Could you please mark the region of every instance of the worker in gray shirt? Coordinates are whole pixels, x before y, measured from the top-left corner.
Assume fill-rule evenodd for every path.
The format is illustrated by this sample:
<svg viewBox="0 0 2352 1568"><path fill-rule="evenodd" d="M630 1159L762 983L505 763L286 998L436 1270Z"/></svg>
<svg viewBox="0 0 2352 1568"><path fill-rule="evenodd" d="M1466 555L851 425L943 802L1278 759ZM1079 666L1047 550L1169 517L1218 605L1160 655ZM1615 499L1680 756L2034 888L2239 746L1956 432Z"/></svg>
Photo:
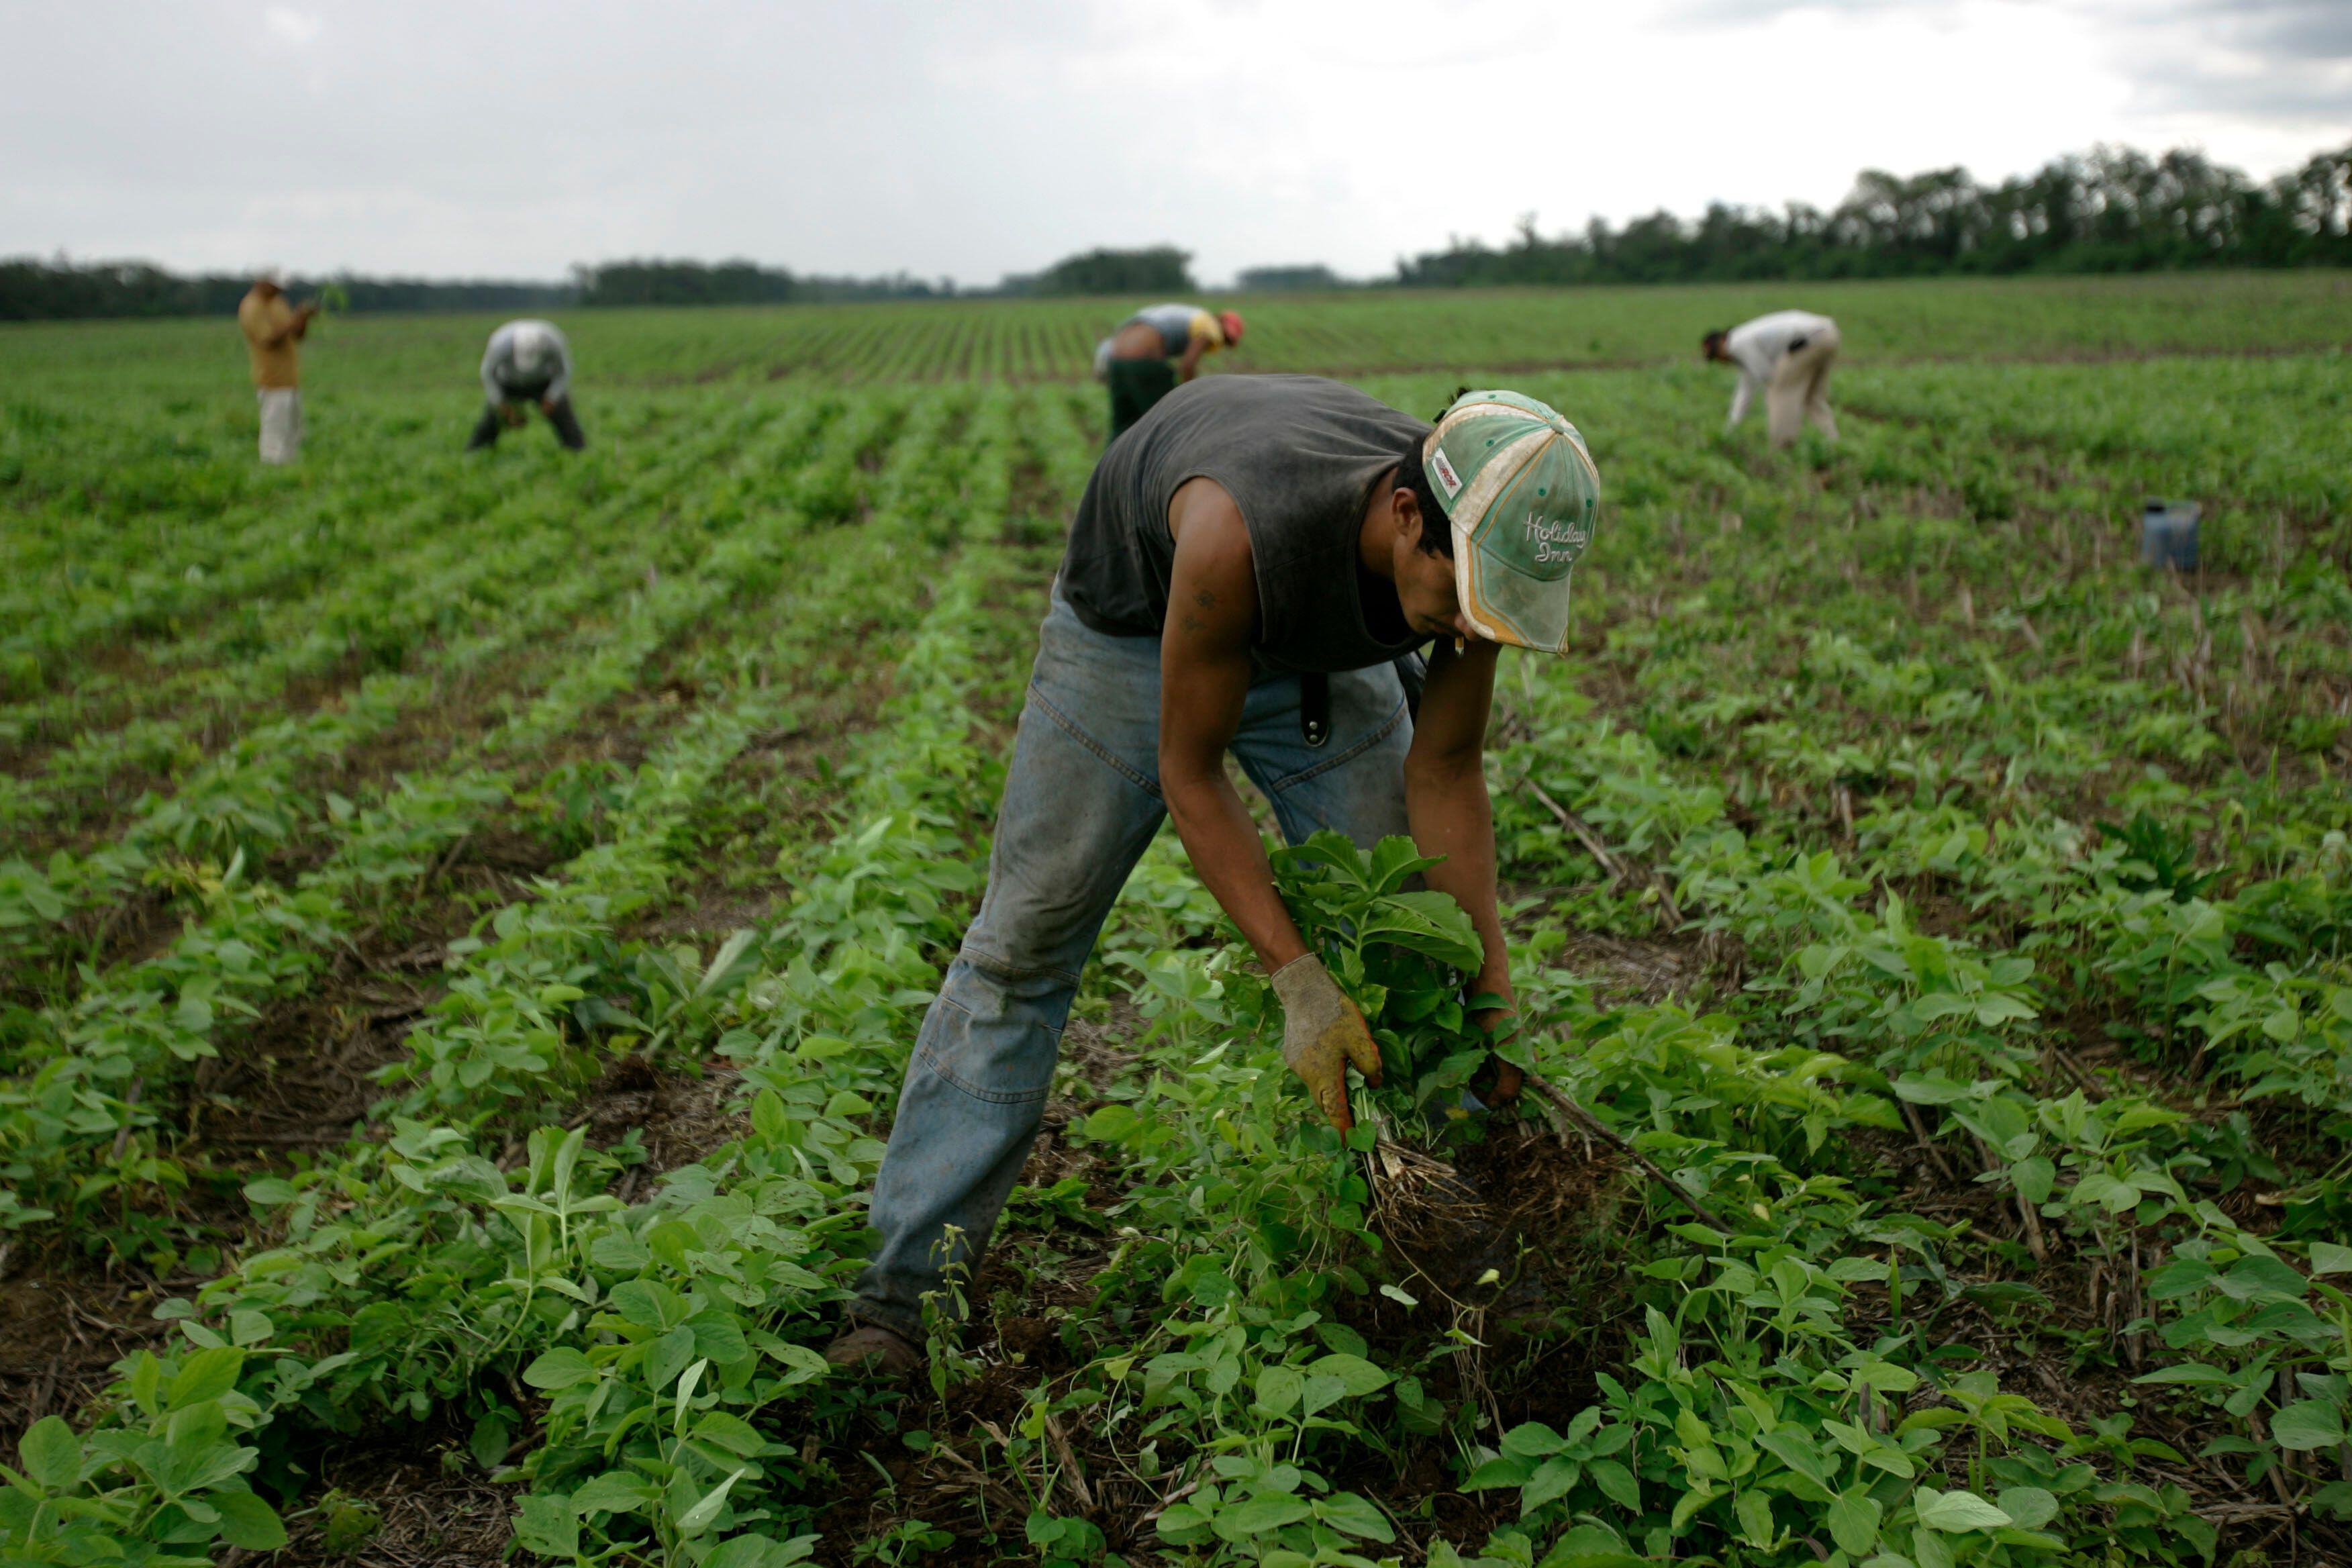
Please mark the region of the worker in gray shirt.
<svg viewBox="0 0 2352 1568"><path fill-rule="evenodd" d="M564 336L551 323L536 320L518 320L500 326L491 335L480 367L487 405L468 444L468 451L495 444L503 427L520 427L527 419L528 405L535 402L548 417L563 447L575 450L584 447L584 436L568 396L572 366Z"/></svg>
<svg viewBox="0 0 2352 1568"><path fill-rule="evenodd" d="M1171 302L1147 307L1128 318L1113 335L1099 342L1093 356L1095 375L1108 386L1110 408L1109 438L1114 441L1177 385L1193 380L1206 353L1237 346L1244 331L1241 316L1233 310L1213 313L1200 306Z"/></svg>

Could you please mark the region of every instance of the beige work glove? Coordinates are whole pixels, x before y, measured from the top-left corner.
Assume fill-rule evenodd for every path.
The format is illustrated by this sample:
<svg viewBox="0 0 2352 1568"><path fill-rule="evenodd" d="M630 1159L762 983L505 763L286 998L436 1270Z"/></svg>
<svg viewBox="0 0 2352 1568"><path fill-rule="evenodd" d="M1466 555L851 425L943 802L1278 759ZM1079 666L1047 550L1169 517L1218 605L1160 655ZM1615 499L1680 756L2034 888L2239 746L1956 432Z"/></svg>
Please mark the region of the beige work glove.
<svg viewBox="0 0 2352 1568"><path fill-rule="evenodd" d="M1274 973L1270 982L1284 1009L1284 1057L1286 1064L1301 1079L1331 1124L1344 1133L1353 1126L1345 1070L1351 1061L1374 1088L1381 1083L1381 1062L1378 1047L1360 1010L1343 993L1320 959L1309 953L1294 960Z"/></svg>

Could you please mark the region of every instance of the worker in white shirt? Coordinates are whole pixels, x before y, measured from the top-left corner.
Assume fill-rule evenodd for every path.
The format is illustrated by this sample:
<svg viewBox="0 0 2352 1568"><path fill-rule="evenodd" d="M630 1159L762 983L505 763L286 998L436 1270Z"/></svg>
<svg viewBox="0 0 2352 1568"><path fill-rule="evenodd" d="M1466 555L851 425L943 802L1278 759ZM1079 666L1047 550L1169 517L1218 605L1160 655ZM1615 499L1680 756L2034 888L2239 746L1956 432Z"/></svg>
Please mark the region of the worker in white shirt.
<svg viewBox="0 0 2352 1568"><path fill-rule="evenodd" d="M566 342L558 328L544 321L520 320L502 324L490 337L480 369L487 405L468 443L468 451L495 444L503 426L519 426L526 420L529 405L537 404L554 428L562 445L575 451L584 447L584 436L568 396L572 366Z"/></svg>
<svg viewBox="0 0 2352 1568"><path fill-rule="evenodd" d="M1727 429L1738 426L1759 389L1765 395L1769 439L1776 447L1792 445L1807 418L1832 442L1838 437L1837 423L1825 395L1829 374L1841 344L1838 327L1832 318L1794 309L1762 316L1729 330L1707 332L1702 344L1705 359L1735 365L1740 379L1729 410Z"/></svg>

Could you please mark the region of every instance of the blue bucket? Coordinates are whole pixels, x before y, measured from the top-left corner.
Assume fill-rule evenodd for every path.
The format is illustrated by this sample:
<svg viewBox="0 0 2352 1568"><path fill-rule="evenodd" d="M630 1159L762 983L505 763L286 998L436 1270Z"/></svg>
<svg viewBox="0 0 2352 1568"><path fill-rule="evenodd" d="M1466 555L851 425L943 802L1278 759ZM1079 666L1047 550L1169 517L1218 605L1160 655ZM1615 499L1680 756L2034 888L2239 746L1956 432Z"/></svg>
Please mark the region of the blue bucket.
<svg viewBox="0 0 2352 1568"><path fill-rule="evenodd" d="M2170 503L2151 499L2145 503L2140 531L2140 558L2143 564L2185 572L2197 570L2199 561L2199 524L2202 509L2195 502Z"/></svg>

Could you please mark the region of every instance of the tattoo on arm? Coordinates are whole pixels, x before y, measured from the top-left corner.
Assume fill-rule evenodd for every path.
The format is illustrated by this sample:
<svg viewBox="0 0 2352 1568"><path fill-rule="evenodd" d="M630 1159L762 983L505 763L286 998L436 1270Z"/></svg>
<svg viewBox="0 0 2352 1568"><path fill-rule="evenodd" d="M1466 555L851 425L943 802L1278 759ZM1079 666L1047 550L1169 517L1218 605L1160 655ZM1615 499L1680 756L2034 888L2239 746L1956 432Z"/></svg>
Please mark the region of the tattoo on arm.
<svg viewBox="0 0 2352 1568"><path fill-rule="evenodd" d="M1215 593L1206 589L1199 589L1194 595L1194 601L1200 607L1206 608L1213 607L1217 602Z"/></svg>
<svg viewBox="0 0 2352 1568"><path fill-rule="evenodd" d="M1182 616L1181 625L1187 633L1198 633L1206 628L1207 623L1187 611Z"/></svg>

